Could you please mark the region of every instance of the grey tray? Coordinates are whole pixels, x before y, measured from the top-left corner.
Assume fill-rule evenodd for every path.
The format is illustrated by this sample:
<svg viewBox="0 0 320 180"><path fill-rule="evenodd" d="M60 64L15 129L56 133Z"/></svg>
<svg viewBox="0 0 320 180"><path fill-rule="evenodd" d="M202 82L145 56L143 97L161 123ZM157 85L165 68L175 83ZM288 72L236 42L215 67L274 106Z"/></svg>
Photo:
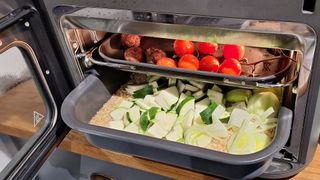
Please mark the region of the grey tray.
<svg viewBox="0 0 320 180"><path fill-rule="evenodd" d="M276 136L271 144L266 148L256 153L245 155L234 155L205 149L193 146L168 141L145 136L88 124L90 120L106 101L107 102L114 92L114 84L111 82L105 85L100 79L92 75L89 75L67 96L62 105L61 113L64 122L70 127L81 132L85 133L86 137L90 143L98 147L145 158L193 170L212 175L233 179L253 178L259 176L267 169L271 162L274 154L278 152L285 144L289 137L292 118L292 111L287 108L282 107L280 111Z"/></svg>

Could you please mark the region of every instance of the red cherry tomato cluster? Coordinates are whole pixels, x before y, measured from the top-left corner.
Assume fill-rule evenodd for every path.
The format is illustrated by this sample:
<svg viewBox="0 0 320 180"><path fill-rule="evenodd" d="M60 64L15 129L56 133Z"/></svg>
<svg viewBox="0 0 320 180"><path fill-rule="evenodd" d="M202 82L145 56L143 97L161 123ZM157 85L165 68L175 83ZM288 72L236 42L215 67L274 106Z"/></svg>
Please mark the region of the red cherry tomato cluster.
<svg viewBox="0 0 320 180"><path fill-rule="evenodd" d="M173 47L175 54L180 58L177 64L173 59L165 57L158 60L157 65L169 67L177 67L192 70L198 70L210 72L217 72L237 76L241 75L241 63L238 61L244 57L245 50L244 46L233 45L229 44L223 45L222 52L224 59L221 64L217 58L214 55L218 49L218 44L215 43L203 42L198 43L198 50L199 54L202 57L200 61L194 54L196 49L196 47L192 41L184 40L175 40Z"/></svg>

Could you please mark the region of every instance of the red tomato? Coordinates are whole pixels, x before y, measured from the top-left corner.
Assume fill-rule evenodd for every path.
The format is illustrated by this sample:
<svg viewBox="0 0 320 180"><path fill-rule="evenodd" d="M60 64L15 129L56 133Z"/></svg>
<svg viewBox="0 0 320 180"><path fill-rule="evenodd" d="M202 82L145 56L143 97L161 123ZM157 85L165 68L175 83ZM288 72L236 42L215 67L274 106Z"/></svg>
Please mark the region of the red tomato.
<svg viewBox="0 0 320 180"><path fill-rule="evenodd" d="M179 62L179 68L187 69L192 70L197 70L197 67L193 64L189 62L185 61L181 62Z"/></svg>
<svg viewBox="0 0 320 180"><path fill-rule="evenodd" d="M245 47L243 46L233 45L227 44L223 46L222 51L223 55L226 59L230 58L234 58L238 60L242 59L244 57L245 51Z"/></svg>
<svg viewBox="0 0 320 180"><path fill-rule="evenodd" d="M157 65L169 67L177 67L176 64L176 63L173 59L165 57L163 57L159 59L158 58Z"/></svg>
<svg viewBox="0 0 320 180"><path fill-rule="evenodd" d="M192 41L184 40L175 40L173 47L175 52L177 55L177 56L181 57L186 54L193 54L195 50L195 47Z"/></svg>
<svg viewBox="0 0 320 180"><path fill-rule="evenodd" d="M199 65L200 70L205 71L213 72L217 72L219 68L220 63L219 63L218 59L213 56L208 56L210 55L203 57L200 62L200 67Z"/></svg>
<svg viewBox="0 0 320 180"><path fill-rule="evenodd" d="M232 58L228 58L230 59L225 59L220 66L219 71L220 73L225 74L233 75L238 76L241 74L241 66L240 62L236 59Z"/></svg>
<svg viewBox="0 0 320 180"><path fill-rule="evenodd" d="M213 54L217 51L218 47L219 46L215 43L202 42L200 43L199 44L199 52L202 54Z"/></svg>
<svg viewBox="0 0 320 180"><path fill-rule="evenodd" d="M182 67L181 63L185 65L184 61L185 62L187 62L193 65L196 70L199 69L199 61L197 57L193 55L189 54L185 54L187 55L182 56L179 61L178 66L182 68Z"/></svg>

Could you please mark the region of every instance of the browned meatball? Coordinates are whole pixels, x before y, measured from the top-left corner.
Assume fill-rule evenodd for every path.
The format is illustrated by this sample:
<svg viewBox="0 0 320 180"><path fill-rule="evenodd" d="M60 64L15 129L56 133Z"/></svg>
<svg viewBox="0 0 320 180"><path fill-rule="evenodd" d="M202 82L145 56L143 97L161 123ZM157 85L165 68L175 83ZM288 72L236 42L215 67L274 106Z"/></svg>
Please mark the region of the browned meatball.
<svg viewBox="0 0 320 180"><path fill-rule="evenodd" d="M143 54L144 54L142 49L139 47L130 47L132 48L128 48L124 53L124 57L127 61L136 62L141 62L143 59Z"/></svg>
<svg viewBox="0 0 320 180"><path fill-rule="evenodd" d="M146 51L146 59L148 63L155 64L157 63L157 60L163 57L166 57L166 53L160 49L156 48L148 48Z"/></svg>
<svg viewBox="0 0 320 180"><path fill-rule="evenodd" d="M122 46L129 47L136 47L140 46L141 37L139 35L127 34L121 34L121 42Z"/></svg>

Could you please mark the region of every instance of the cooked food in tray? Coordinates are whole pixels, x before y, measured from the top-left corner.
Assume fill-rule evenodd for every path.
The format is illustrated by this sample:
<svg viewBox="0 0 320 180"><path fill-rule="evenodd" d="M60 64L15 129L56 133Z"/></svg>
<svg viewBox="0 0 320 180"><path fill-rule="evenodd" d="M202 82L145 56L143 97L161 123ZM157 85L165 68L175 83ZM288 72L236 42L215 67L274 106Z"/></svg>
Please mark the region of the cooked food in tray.
<svg viewBox="0 0 320 180"><path fill-rule="evenodd" d="M256 77L266 77L272 75L279 75L288 70L294 60L288 56L288 53L278 49L269 49L249 47L229 44L220 45L216 43L206 42L195 42L187 40L177 40L147 37L130 34L112 34L100 47L100 54L108 60L109 57L121 61L127 61L131 62L153 64L173 68L179 68L196 71L201 71L224 74L235 76Z"/></svg>
<svg viewBox="0 0 320 180"><path fill-rule="evenodd" d="M215 85L201 82L156 76L149 76L141 74L132 74L131 79L116 92L104 105L91 120L90 124L111 128L167 140L233 154L250 154L261 150L270 144L274 136L275 130L277 126L277 116L281 103L282 89L268 89L254 90L225 87Z"/></svg>

